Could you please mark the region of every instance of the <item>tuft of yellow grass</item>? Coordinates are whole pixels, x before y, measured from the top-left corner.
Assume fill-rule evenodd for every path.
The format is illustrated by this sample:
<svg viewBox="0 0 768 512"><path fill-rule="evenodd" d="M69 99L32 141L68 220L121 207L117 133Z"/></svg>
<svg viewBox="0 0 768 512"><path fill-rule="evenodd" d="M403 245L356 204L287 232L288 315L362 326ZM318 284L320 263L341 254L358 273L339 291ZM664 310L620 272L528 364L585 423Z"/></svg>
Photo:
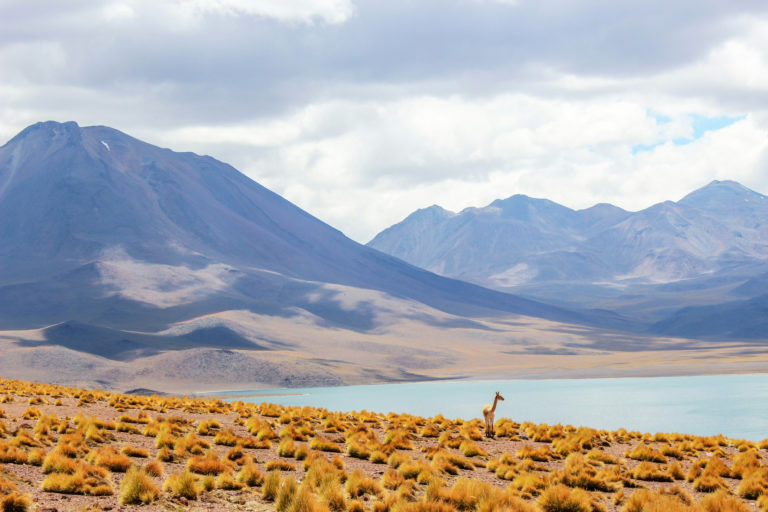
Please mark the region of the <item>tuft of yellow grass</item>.
<svg viewBox="0 0 768 512"><path fill-rule="evenodd" d="M729 494L727 490L721 489L714 493L704 497L698 504L698 508L703 512L751 512L751 508L737 498Z"/></svg>
<svg viewBox="0 0 768 512"><path fill-rule="evenodd" d="M584 491L580 489L572 489L561 484L548 487L544 490L539 497L536 502L543 512L593 512L593 507L589 495Z"/></svg>
<svg viewBox="0 0 768 512"><path fill-rule="evenodd" d="M253 462L247 462L241 469L236 478L237 481L249 487L256 487L262 485L265 479L265 475L258 468Z"/></svg>
<svg viewBox="0 0 768 512"><path fill-rule="evenodd" d="M281 480L281 483L275 499L275 509L279 512L287 512L293 503L293 502L298 490L298 484L292 475L286 478Z"/></svg>
<svg viewBox="0 0 768 512"><path fill-rule="evenodd" d="M381 484L376 480L367 476L361 470L355 470L352 474L348 476L345 486L345 490L350 496L354 498L362 496L366 494L374 496L380 496L383 492Z"/></svg>
<svg viewBox="0 0 768 512"><path fill-rule="evenodd" d="M91 463L105 468L115 472L126 472L131 465L130 459L125 455L118 453L110 446L106 446L104 447L92 450L86 457L86 460Z"/></svg>
<svg viewBox="0 0 768 512"><path fill-rule="evenodd" d="M162 463L158 460L152 460L143 466L144 471L149 475L155 477L162 477L164 473L164 468Z"/></svg>
<svg viewBox="0 0 768 512"><path fill-rule="evenodd" d="M187 468L192 472L205 475L217 475L231 470L231 466L229 462L220 460L215 451L209 449L204 456L194 456L187 461Z"/></svg>
<svg viewBox="0 0 768 512"><path fill-rule="evenodd" d="M131 466L128 470L120 485L120 491L119 502L121 505L136 504L148 504L158 499L160 494L160 490L154 483L152 479L145 469L135 466Z"/></svg>
<svg viewBox="0 0 768 512"><path fill-rule="evenodd" d="M43 491L71 494L79 494L95 496L111 495L115 493L108 476L108 472L102 468L83 463L79 463L74 472L70 474L53 472L47 475L40 486Z"/></svg>
<svg viewBox="0 0 768 512"><path fill-rule="evenodd" d="M187 468L184 471L170 475L163 484L163 491L170 492L177 496L192 500L196 500L200 490L198 486L197 479Z"/></svg>
<svg viewBox="0 0 768 512"><path fill-rule="evenodd" d="M5 512L28 512L33 506L33 502L29 494L23 494L13 491L8 494L0 498L0 511Z"/></svg>
<svg viewBox="0 0 768 512"><path fill-rule="evenodd" d="M736 491L738 495L746 499L755 500L764 495L768 494L768 468L760 468L762 469L755 470L743 477Z"/></svg>
<svg viewBox="0 0 768 512"><path fill-rule="evenodd" d="M645 481L668 482L675 480L667 471L653 463L645 461L643 461L630 472L632 478Z"/></svg>
<svg viewBox="0 0 768 512"><path fill-rule="evenodd" d="M625 455L629 458L640 461L646 461L650 462L663 463L667 462L667 459L660 451L656 450L649 446L641 443L635 446L632 450L628 451Z"/></svg>
<svg viewBox="0 0 768 512"><path fill-rule="evenodd" d="M121 453L129 457L144 458L149 457L149 451L145 449L141 448L137 448L127 445L121 449Z"/></svg>
<svg viewBox="0 0 768 512"><path fill-rule="evenodd" d="M316 436L311 439L309 444L310 448L314 450L318 450L328 452L341 453L342 451L341 447L337 444L329 440Z"/></svg>
<svg viewBox="0 0 768 512"><path fill-rule="evenodd" d="M268 471L275 470L275 469L283 471L296 471L296 465L283 461L277 460L273 460L265 463L265 469Z"/></svg>
<svg viewBox="0 0 768 512"><path fill-rule="evenodd" d="M268 501L274 501L277 497L281 484L281 474L279 470L273 470L268 473L264 480L262 488L262 498Z"/></svg>

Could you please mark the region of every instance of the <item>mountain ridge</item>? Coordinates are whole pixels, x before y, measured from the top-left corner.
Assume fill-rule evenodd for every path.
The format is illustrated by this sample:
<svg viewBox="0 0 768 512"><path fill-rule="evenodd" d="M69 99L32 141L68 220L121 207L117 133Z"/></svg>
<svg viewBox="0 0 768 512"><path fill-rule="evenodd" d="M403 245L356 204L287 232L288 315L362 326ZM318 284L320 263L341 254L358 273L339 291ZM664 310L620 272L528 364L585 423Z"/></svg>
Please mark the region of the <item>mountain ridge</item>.
<svg viewBox="0 0 768 512"><path fill-rule="evenodd" d="M634 343L640 343L642 325L609 311L561 307L440 276L358 243L215 158L156 147L108 127L81 127L74 122L33 124L0 148L0 274L0 370L9 375L52 367L51 358L67 361L56 367L73 381L121 382L124 387L183 387L228 378L225 369L201 365L197 374L175 375L169 368L188 369L207 357L246 369L269 368L268 376L253 375L253 383L329 382L442 378L525 364L533 349L515 350L546 341L545 353L557 353L560 343L582 338L588 332L621 330ZM440 217L445 213L433 208L425 214ZM585 343L584 362L593 348ZM498 345L513 347L499 355ZM138 374L149 382L135 381Z"/></svg>
<svg viewBox="0 0 768 512"><path fill-rule="evenodd" d="M411 216L377 234L368 245L441 274L567 307L581 304L585 307L607 309L654 324L682 307L725 303L736 299L722 285L722 279L730 279L734 290L751 278L768 270L768 203L765 196L734 181L715 180L677 201L665 201L632 213L605 202L577 211L544 199L529 198L518 194L491 202L488 206L445 213L439 221L420 225L418 232L410 227ZM712 283L700 297L671 293L667 283L709 279ZM419 238L416 233L429 233L429 238ZM514 205L505 212L501 206ZM654 303L656 294L663 296Z"/></svg>

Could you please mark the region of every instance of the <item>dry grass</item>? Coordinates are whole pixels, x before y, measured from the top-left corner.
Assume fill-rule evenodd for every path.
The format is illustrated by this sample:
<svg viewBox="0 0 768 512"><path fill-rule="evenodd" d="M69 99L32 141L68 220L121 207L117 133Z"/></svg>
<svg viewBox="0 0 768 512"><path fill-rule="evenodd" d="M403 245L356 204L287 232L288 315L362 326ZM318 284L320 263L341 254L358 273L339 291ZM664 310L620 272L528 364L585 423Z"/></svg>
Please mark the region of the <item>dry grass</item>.
<svg viewBox="0 0 768 512"><path fill-rule="evenodd" d="M279 470L273 470L266 475L262 488L262 498L268 501L274 501L276 498L280 489L281 481L281 474Z"/></svg>
<svg viewBox="0 0 768 512"><path fill-rule="evenodd" d="M366 494L375 496L379 496L383 493L383 489L380 483L376 480L365 475L362 471L356 470L348 477L345 486L346 492L352 497L359 497Z"/></svg>
<svg viewBox="0 0 768 512"><path fill-rule="evenodd" d="M22 494L14 491L0 498L0 511L5 512L26 512L32 509L34 502L28 494Z"/></svg>
<svg viewBox="0 0 768 512"><path fill-rule="evenodd" d="M149 457L149 451L145 449L141 448L136 448L128 445L121 448L121 453L129 457L145 458Z"/></svg>
<svg viewBox="0 0 768 512"><path fill-rule="evenodd" d="M656 450L649 446L643 444L639 444L630 451L626 453L627 457L635 460L662 463L667 462L667 459L660 451Z"/></svg>
<svg viewBox="0 0 768 512"><path fill-rule="evenodd" d="M114 490L108 472L102 468L83 463L79 463L73 473L62 473L52 472L46 476L41 485L42 491L70 494L78 494L94 496L114 495Z"/></svg>
<svg viewBox="0 0 768 512"><path fill-rule="evenodd" d="M313 437L309 444L310 449L328 452L341 453L342 449L339 445L333 442L323 438L319 437Z"/></svg>
<svg viewBox="0 0 768 512"><path fill-rule="evenodd" d="M125 455L118 453L110 446L106 446L101 448L93 450L86 456L86 460L91 463L105 468L115 472L126 472L131 465L130 459Z"/></svg>
<svg viewBox="0 0 768 512"><path fill-rule="evenodd" d="M584 491L580 489L572 489L563 485L557 485L546 488L539 497L536 502L543 512L592 512L593 508L591 500L588 494Z"/></svg>
<svg viewBox="0 0 768 512"><path fill-rule="evenodd" d="M148 504L163 495L150 492L142 498L138 475L152 484L165 473L163 461L176 468L163 484L168 493L163 506L209 491L202 500L212 509L240 506L241 500L274 501L274 508L285 512L361 510L368 512L450 511L497 512L597 511L616 512L739 512L746 507L768 511L768 469L762 462L768 444L713 436L704 438L673 433L651 435L623 430L608 432L565 425L518 424L503 417L496 422L497 440L482 439L481 422L363 412L342 414L319 409L223 402L215 399L131 396L105 392L45 387L54 394L37 395L39 384L13 383L25 393L14 400L7 381L0 380L0 395L12 399L0 414L0 457L11 471L44 472L34 483L47 491L34 495L41 509L51 503L46 493L113 494L115 482L121 482L119 494L103 503ZM21 495L12 481L0 475L0 500ZM70 420L61 409L54 409L54 398L67 407L79 402L81 413ZM143 468L131 467L137 457L150 459ZM112 416L103 415L106 403L116 411ZM128 470L125 477L109 474ZM679 485L664 486L675 478Z"/></svg>
<svg viewBox="0 0 768 512"><path fill-rule="evenodd" d="M187 468L192 472L204 475L218 475L222 473L230 471L232 468L228 461L224 461L220 460L216 452L210 449L204 456L195 456L189 459L187 463Z"/></svg>
<svg viewBox="0 0 768 512"><path fill-rule="evenodd" d="M196 477L188 469L181 472L170 475L163 484L163 491L170 492L177 496L190 500L196 500L200 490Z"/></svg>
<svg viewBox="0 0 768 512"><path fill-rule="evenodd" d="M274 470L287 471L296 471L296 465L283 461L278 460L274 460L266 463L265 468L268 471Z"/></svg>
<svg viewBox="0 0 768 512"><path fill-rule="evenodd" d="M663 468L651 462L643 461L632 470L631 473L632 478L646 481L669 482L674 480L673 476Z"/></svg>
<svg viewBox="0 0 768 512"><path fill-rule="evenodd" d="M144 471L149 475L155 477L162 477L164 473L164 468L162 463L158 460L154 460L149 462L143 466Z"/></svg>
<svg viewBox="0 0 768 512"><path fill-rule="evenodd" d="M287 512L293 503L293 502L298 490L298 484L292 475L286 478L281 480L275 501L275 509L279 512Z"/></svg>
<svg viewBox="0 0 768 512"><path fill-rule="evenodd" d="M158 499L161 490L154 484L150 475L144 469L132 466L128 469L125 478L121 481L119 502L121 505L134 504L148 504Z"/></svg>
<svg viewBox="0 0 768 512"><path fill-rule="evenodd" d="M244 465L236 477L237 482L241 483L249 487L255 487L260 486L264 483L265 477L264 473L262 473L254 463L250 462Z"/></svg>

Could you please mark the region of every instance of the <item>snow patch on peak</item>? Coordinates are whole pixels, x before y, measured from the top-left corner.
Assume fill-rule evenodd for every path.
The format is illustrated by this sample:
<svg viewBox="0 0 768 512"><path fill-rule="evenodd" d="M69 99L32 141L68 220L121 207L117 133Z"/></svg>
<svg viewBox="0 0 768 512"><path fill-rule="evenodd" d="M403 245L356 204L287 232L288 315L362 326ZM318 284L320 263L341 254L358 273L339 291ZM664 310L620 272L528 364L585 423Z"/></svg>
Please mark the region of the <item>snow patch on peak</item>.
<svg viewBox="0 0 768 512"><path fill-rule="evenodd" d="M109 144L103 140L99 141L102 143L107 150L107 151L111 151Z"/></svg>

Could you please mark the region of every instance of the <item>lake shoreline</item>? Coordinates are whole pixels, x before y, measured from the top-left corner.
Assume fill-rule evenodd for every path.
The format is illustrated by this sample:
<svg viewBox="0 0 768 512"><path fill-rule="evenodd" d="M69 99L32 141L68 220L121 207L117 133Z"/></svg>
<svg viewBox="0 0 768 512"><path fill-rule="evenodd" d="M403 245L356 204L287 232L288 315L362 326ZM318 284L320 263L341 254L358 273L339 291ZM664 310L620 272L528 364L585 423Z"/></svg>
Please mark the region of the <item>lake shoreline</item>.
<svg viewBox="0 0 768 512"><path fill-rule="evenodd" d="M270 402L286 406L307 406L346 412L366 410L428 417L441 414L446 417L467 418L480 417L482 405L490 401L497 390L507 399L499 404L497 416L538 423L586 426L609 430L621 428L644 432L687 432L699 435L723 434L732 438L759 440L768 438L768 412L764 413L755 403L768 403L768 373L732 374L582 379L538 379L452 380L314 388L252 389L202 395L231 402L238 401L254 403Z"/></svg>
<svg viewBox="0 0 768 512"><path fill-rule="evenodd" d="M261 387L256 388L252 387L217 389L209 389L190 392L189 396L209 397L214 396L222 398L229 395L244 396L239 393L247 391L255 391L253 395L247 396L287 396L301 393L271 393L275 390L341 388L365 386L384 386L406 384L418 384L438 382L480 382L503 381L576 381L601 379L606 380L671 378L680 377L710 377L740 375L768 375L768 371L756 371L752 369L734 369L729 371L707 372L644 374L635 375L629 374L600 376L589 374L574 376L549 376L527 375L516 376L498 375L483 377L470 376L448 377L442 377L419 380L391 380L354 384L343 384L336 386L308 386L285 388L275 386Z"/></svg>

